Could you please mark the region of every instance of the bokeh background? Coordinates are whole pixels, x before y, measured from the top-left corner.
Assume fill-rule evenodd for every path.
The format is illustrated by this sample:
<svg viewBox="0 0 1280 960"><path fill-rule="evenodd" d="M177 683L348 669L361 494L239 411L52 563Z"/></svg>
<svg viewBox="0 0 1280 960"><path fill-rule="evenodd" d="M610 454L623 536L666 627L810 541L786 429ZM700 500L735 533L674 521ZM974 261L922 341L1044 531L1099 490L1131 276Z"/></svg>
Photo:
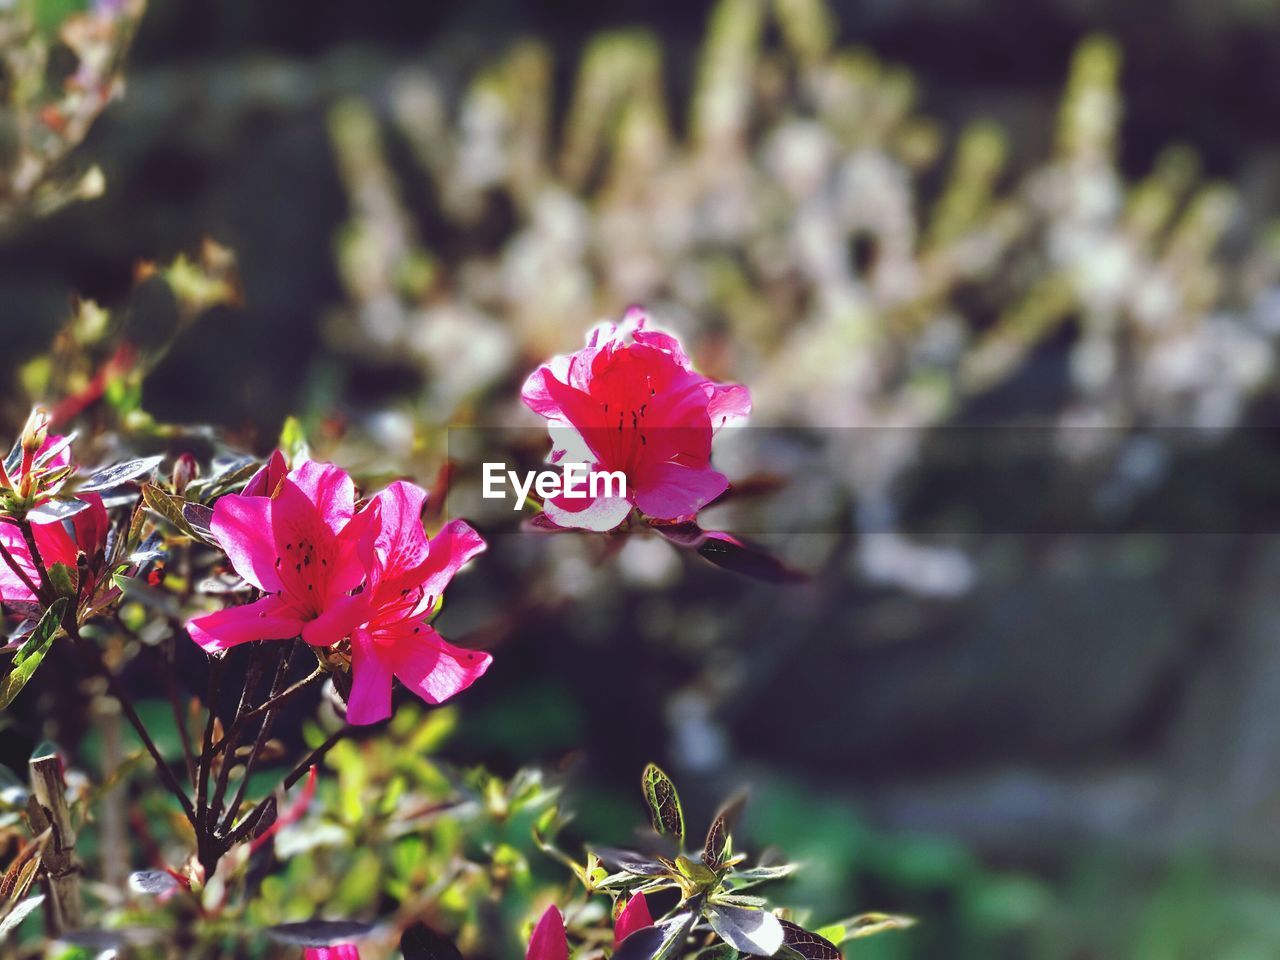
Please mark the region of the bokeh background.
<svg viewBox="0 0 1280 960"><path fill-rule="evenodd" d="M607 556L598 539L500 533L445 610L447 632L493 646L497 665L462 701L454 752L504 770L576 756L574 802L582 835L622 841L637 818L635 782L644 761L661 761L687 792L695 821L737 784L753 784L747 843L771 843L812 865L785 895L827 919L874 907L920 917L918 929L853 945L858 958L1254 958L1280 951L1280 547L1266 533L1280 457L1268 439L1278 406L1280 132L1280 7L1269 0L858 0L339 2L152 0L127 61L126 86L64 166L102 168L104 192L44 217L6 220L0 248L5 420L18 428L74 293L116 309L112 339L153 358L139 401L159 421L218 424L246 449L267 451L287 414L299 415L319 453L370 474L436 476L447 426L532 425L517 405L521 378L546 355L577 349L586 328L638 301L683 338L704 372L751 385L757 424L778 429L720 451L727 472L770 480L715 521L750 531L812 579L804 585L761 585L638 537ZM208 237L235 254L241 297L192 320L138 280L137 264L197 252ZM926 456L932 443L1009 425L1036 431L1038 456L1013 473ZM1019 526L1044 504L1058 520Z"/></svg>

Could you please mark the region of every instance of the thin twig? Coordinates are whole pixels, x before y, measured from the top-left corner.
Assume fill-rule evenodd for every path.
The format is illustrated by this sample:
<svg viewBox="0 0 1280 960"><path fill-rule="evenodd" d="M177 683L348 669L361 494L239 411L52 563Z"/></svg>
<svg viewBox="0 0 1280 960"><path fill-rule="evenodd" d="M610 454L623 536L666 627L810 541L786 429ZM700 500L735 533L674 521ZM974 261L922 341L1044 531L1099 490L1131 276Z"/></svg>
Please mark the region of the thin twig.
<svg viewBox="0 0 1280 960"><path fill-rule="evenodd" d="M267 703L277 703L267 710L251 751L245 762L244 774L231 804L227 810L223 819L221 828L224 832L229 830L244 800L250 776L263 747L269 738L271 730L278 713L284 683L298 643L296 639L291 641L281 659ZM228 764L232 759L231 750L223 761Z"/></svg>
<svg viewBox="0 0 1280 960"><path fill-rule="evenodd" d="M286 703L315 682L323 677L326 672L323 667L318 667L311 674L295 683L257 707L245 713L241 719L241 726L247 725L257 718L271 711L277 711ZM227 747L232 734L229 733L213 747L215 755Z"/></svg>
<svg viewBox="0 0 1280 960"><path fill-rule="evenodd" d="M310 767L314 765L326 755L328 751L340 741L350 730L350 726L344 724L311 753L286 776L282 783L282 787L286 790L290 788L307 773Z"/></svg>

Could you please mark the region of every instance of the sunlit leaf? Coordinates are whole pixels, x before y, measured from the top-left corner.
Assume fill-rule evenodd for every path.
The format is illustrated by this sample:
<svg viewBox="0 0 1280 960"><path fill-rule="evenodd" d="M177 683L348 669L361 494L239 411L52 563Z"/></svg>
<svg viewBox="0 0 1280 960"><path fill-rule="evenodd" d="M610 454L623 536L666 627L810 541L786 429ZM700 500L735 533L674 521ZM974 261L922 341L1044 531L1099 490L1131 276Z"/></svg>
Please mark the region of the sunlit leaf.
<svg viewBox="0 0 1280 960"><path fill-rule="evenodd" d="M163 455L130 460L99 470L86 479L78 488L79 493L93 492L107 490L152 474L157 469L164 459Z"/></svg>
<svg viewBox="0 0 1280 960"><path fill-rule="evenodd" d="M34 522L43 524L57 522L70 518L88 508L90 504L84 500L60 497L46 500L28 512L28 519Z"/></svg>
<svg viewBox="0 0 1280 960"><path fill-rule="evenodd" d="M65 598L59 598L48 608L15 656L9 673L0 683L0 710L6 709L18 695L34 673L47 653L60 627L61 620L69 601Z"/></svg>
<svg viewBox="0 0 1280 960"><path fill-rule="evenodd" d="M35 910L43 903L45 896L41 894L18 903L0 922L0 943L4 942L15 929Z"/></svg>
<svg viewBox="0 0 1280 960"><path fill-rule="evenodd" d="M822 928L819 932L825 937L833 941L838 945L850 940L863 938L889 931L908 929L916 924L915 919L911 917L881 913L866 913L837 924Z"/></svg>
<svg viewBox="0 0 1280 960"><path fill-rule="evenodd" d="M337 921L312 920L281 924L266 928L266 933L272 939L278 942L304 947L325 947L355 941L368 935L373 928L368 924L352 921Z"/></svg>
<svg viewBox="0 0 1280 960"><path fill-rule="evenodd" d="M162 870L136 871L129 876L129 888L136 893L147 895L158 895L166 893L178 887L178 882L169 872Z"/></svg>
<svg viewBox="0 0 1280 960"><path fill-rule="evenodd" d="M634 852L606 847L593 847L594 851L601 861L610 866L634 875L645 876L666 876L670 871L666 866L655 860Z"/></svg>
<svg viewBox="0 0 1280 960"><path fill-rule="evenodd" d="M772 866L761 866L739 871L735 871L731 874L730 879L735 890L785 878L795 873L799 868L799 864L781 864Z"/></svg>
<svg viewBox="0 0 1280 960"><path fill-rule="evenodd" d="M684 843L685 831L683 812L675 786L668 776L654 764L649 764L644 770L642 781L645 798L649 808L651 822L655 831L662 835L674 838L678 846L682 848Z"/></svg>
<svg viewBox="0 0 1280 960"><path fill-rule="evenodd" d="M704 911L704 916L718 935L727 943L744 953L763 956L772 956L782 947L784 940L783 928L777 917L767 911L726 905L708 904Z"/></svg>

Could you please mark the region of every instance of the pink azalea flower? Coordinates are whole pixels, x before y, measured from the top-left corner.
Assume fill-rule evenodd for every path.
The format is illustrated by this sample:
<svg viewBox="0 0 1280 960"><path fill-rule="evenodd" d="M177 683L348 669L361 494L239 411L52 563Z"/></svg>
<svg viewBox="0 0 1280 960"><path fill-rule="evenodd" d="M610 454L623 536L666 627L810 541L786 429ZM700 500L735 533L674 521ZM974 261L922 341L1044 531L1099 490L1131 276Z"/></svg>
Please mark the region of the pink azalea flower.
<svg viewBox="0 0 1280 960"><path fill-rule="evenodd" d="M568 960L569 952L566 932L562 914L553 904L543 914L534 929L526 955L526 960Z"/></svg>
<svg viewBox="0 0 1280 960"><path fill-rule="evenodd" d="M640 929L653 926L653 920L647 905L647 901L643 893L638 892L633 895L615 921L614 942L615 951L625 938Z"/></svg>
<svg viewBox="0 0 1280 960"><path fill-rule="evenodd" d="M358 546L368 528L369 513L356 514L354 485L351 477L337 466L308 461L298 466L263 495L232 494L221 497L215 504L211 528L238 575L267 595L256 601L194 618L186 626L193 640L208 652L219 651L253 640L286 639L299 636L312 645L329 646L345 638L368 615L364 597L351 594L365 579Z"/></svg>
<svg viewBox="0 0 1280 960"><path fill-rule="evenodd" d="M428 540L421 519L427 492L408 482L396 482L372 499L363 512L374 519L361 551L368 578L363 597L368 602L369 616L352 634L352 686L347 717L352 724L370 724L390 716L393 675L427 703L437 704L467 688L486 671L492 659L489 654L450 646L425 620L434 612L449 581L466 562L486 548L482 538L464 521L452 521L434 539Z"/></svg>
<svg viewBox="0 0 1280 960"><path fill-rule="evenodd" d="M304 952L304 960L360 960L360 954L358 948L351 943L325 947L307 948Z"/></svg>
<svg viewBox="0 0 1280 960"><path fill-rule="evenodd" d="M101 497L95 493L87 493L79 498L90 505L70 517L71 533L62 521L31 524L33 537L46 570L59 563L75 569L79 552L85 553L87 559L86 580L80 590L82 596L90 596L102 571L103 557L110 521ZM39 576L25 539L17 525L0 521L0 542L33 584L39 585ZM0 600L11 602L36 602L36 598L22 577L5 562L0 562Z"/></svg>
<svg viewBox="0 0 1280 960"><path fill-rule="evenodd" d="M559 526L604 531L621 524L634 506L649 517L671 520L691 517L726 490L729 481L710 465L712 435L725 425L745 418L750 411L750 396L744 385L716 383L696 372L678 340L668 333L646 329L647 316L635 306L628 311L621 326L605 323L591 332L584 349L542 365L525 382L521 396L528 407L548 420L553 442L552 462L586 463L592 471L619 471L626 475L626 496L553 497L543 505L547 517Z"/></svg>

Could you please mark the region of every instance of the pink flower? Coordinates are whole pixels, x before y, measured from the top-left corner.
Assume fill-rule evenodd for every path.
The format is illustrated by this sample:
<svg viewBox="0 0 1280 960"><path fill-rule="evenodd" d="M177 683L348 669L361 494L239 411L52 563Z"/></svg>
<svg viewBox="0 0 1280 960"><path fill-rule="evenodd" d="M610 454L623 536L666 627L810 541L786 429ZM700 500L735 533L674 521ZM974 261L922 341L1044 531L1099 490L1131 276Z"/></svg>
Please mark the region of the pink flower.
<svg viewBox="0 0 1280 960"><path fill-rule="evenodd" d="M373 724L390 716L393 675L425 701L436 705L468 687L487 670L492 658L486 653L461 649L450 645L424 621L435 611L450 580L466 562L486 548L484 542L466 522L452 521L434 539L428 540L421 519L427 492L412 483L396 482L372 499L362 514L373 518L361 551L368 578L363 595L370 615L352 634L352 690L348 705L348 721L354 724Z"/></svg>
<svg viewBox="0 0 1280 960"><path fill-rule="evenodd" d="M553 904L547 908L534 929L526 955L526 960L568 960L569 955L567 937L562 914Z"/></svg>
<svg viewBox="0 0 1280 960"><path fill-rule="evenodd" d="M653 926L653 920L647 905L647 901L643 893L638 892L633 895L615 921L614 944L615 951L626 937L640 929Z"/></svg>
<svg viewBox="0 0 1280 960"><path fill-rule="evenodd" d="M264 495L225 495L216 502L210 527L239 575L267 595L256 601L194 618L186 626L192 638L209 653L254 640L300 637L309 644L327 647L345 638L368 614L364 598L351 593L365 580L358 545L368 528L369 513L356 514L354 484L348 473L333 465L306 461L284 476Z"/></svg>
<svg viewBox="0 0 1280 960"><path fill-rule="evenodd" d="M360 954L358 948L351 943L325 947L308 948L304 952L304 960L360 960Z"/></svg>
<svg viewBox="0 0 1280 960"><path fill-rule="evenodd" d="M531 410L547 419L553 441L552 462L586 463L591 471L620 471L626 476L626 496L566 497L551 498L543 505L547 517L558 525L600 531L612 529L626 518L633 505L649 517L671 520L691 517L728 488L727 478L710 466L712 436L722 426L745 418L750 410L750 395L743 385L717 383L697 373L675 336L646 328L647 316L635 306L628 311L621 326L606 323L592 331L583 350L569 356L557 357L531 374L523 386L522 399Z"/></svg>
<svg viewBox="0 0 1280 960"><path fill-rule="evenodd" d="M90 597L102 572L107 534L110 526L109 518L100 495L88 492L79 498L90 505L70 517L71 530L70 534L62 521L31 524L33 538L46 570L59 563L75 570L79 552L86 554L86 582L80 585L81 597ZM17 525L9 522L0 522L0 542L32 584L39 585L39 575L25 539ZM35 602L37 598L22 577L6 562L0 561L0 600L11 602Z"/></svg>

